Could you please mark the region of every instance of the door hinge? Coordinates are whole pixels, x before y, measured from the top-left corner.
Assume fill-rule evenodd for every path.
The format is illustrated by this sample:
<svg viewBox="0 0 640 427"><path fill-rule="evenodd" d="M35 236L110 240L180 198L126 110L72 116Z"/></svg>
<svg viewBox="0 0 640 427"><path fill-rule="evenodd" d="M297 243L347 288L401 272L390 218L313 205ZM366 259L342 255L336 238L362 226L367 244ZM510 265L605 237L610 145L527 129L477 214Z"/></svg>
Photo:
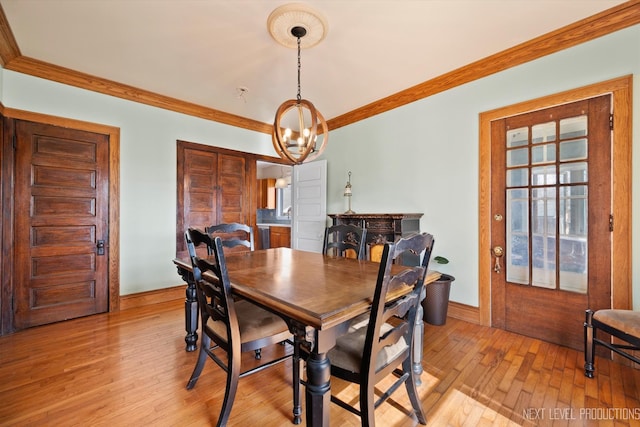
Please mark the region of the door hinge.
<svg viewBox="0 0 640 427"><path fill-rule="evenodd" d="M12 143L14 151L16 148L17 150L17 138L14 132L12 139Z"/></svg>
<svg viewBox="0 0 640 427"><path fill-rule="evenodd" d="M609 119L609 124L610 130L613 130L614 122L614 117L613 113L611 113Z"/></svg>
<svg viewBox="0 0 640 427"><path fill-rule="evenodd" d="M613 216L614 215L610 214L609 219L609 230L611 233L614 229L614 223Z"/></svg>

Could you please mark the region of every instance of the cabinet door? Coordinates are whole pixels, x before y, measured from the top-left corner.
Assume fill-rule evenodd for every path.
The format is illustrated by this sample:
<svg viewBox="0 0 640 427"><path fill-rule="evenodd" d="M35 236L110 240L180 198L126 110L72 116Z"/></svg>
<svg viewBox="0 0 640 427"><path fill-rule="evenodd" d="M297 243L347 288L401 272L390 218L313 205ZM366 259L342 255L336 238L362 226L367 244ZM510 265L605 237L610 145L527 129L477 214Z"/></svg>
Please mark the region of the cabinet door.
<svg viewBox="0 0 640 427"><path fill-rule="evenodd" d="M291 229L288 227L277 227L272 226L270 229L270 248L285 247L291 247L291 242L290 234Z"/></svg>
<svg viewBox="0 0 640 427"><path fill-rule="evenodd" d="M204 145L178 141L177 152L177 209L176 232L176 255L187 256L184 241L184 232L189 226L202 228L214 224L232 222L251 224L255 223L255 200L257 180L255 178L255 162L251 161L251 155Z"/></svg>
<svg viewBox="0 0 640 427"><path fill-rule="evenodd" d="M258 186L258 209L276 209L276 197L275 178L269 178L267 179L260 179Z"/></svg>

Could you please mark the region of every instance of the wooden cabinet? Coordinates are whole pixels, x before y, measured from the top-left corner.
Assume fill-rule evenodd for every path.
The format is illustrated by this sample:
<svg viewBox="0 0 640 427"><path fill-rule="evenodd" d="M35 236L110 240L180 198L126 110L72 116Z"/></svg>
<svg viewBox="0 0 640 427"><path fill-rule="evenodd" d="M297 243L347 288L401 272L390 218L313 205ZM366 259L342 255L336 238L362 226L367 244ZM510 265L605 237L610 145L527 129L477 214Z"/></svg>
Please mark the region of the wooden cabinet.
<svg viewBox="0 0 640 427"><path fill-rule="evenodd" d="M262 179L258 180L258 203L257 205L259 209L276 209L276 190L275 186L276 178L269 178L267 179Z"/></svg>
<svg viewBox="0 0 640 427"><path fill-rule="evenodd" d="M372 214L330 214L334 225L341 224L353 224L367 229L366 250L368 259L375 261L380 261L383 245L387 242L393 242L399 238L406 236L412 233L420 232L420 219L423 215L422 213ZM406 259L401 262L406 265L417 265L420 261L410 260Z"/></svg>
<svg viewBox="0 0 640 427"><path fill-rule="evenodd" d="M184 233L187 228L192 226L202 228L215 224L233 222L249 224L255 223L256 212L255 205L256 183L255 161L250 154L182 141L178 141L177 160L177 212L176 235L176 251L178 258L187 256Z"/></svg>
<svg viewBox="0 0 640 427"><path fill-rule="evenodd" d="M291 227L286 227L270 226L270 248L285 247L291 247Z"/></svg>

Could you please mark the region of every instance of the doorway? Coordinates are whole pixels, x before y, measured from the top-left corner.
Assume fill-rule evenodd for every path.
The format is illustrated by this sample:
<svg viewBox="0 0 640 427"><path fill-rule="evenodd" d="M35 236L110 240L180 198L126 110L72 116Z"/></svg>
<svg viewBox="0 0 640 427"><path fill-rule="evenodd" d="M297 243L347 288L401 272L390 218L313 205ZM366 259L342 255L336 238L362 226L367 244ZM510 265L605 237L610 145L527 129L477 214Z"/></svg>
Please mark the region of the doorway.
<svg viewBox="0 0 640 427"><path fill-rule="evenodd" d="M2 169L3 194L3 230L2 241L4 254L1 308L2 320L0 328L2 334L33 326L101 312L118 310L119 303L119 130L112 127L5 108Z"/></svg>
<svg viewBox="0 0 640 427"><path fill-rule="evenodd" d="M585 308L631 308L631 289L630 250L631 196L627 186L631 179L630 100L631 77L623 77L602 83L481 114L480 179L481 185L479 270L481 282L479 316L481 324L507 329L514 327L512 320L517 318L524 328L520 333L535 336L548 333L553 337L539 337L553 341L560 337L564 346L580 347ZM532 128L527 126L527 146L522 152L513 152L499 160L493 143L508 136L519 140L517 132L508 133L506 124L509 117L523 116L527 113L538 114L551 106L563 106L601 96L611 99L612 107L602 107L609 127L609 110L613 111L613 130L607 128L604 133L613 135L611 157L598 166L597 158L591 158L599 174L605 166L612 174L605 174L605 186L608 193L600 193L602 185L590 188L584 183L572 183L572 196L558 186L551 190L548 180L538 187L530 185L533 179L547 178L549 174L544 172L533 178L532 171L559 171L560 165L570 160L551 160L542 142L534 149L535 142L531 140ZM604 228L585 222L582 228L575 217L581 204L585 205L585 198L576 194L584 189L593 200L602 199L607 211ZM507 170L511 170L509 178L527 177L526 196L532 197L525 202L515 193L525 187L514 187L497 192L493 186L501 173L507 179ZM584 227L588 232L600 227L600 243L585 248L582 244L573 245L575 236L567 234L559 237L560 226L579 235ZM569 277L575 279L575 270L587 271L578 282L595 284L608 289L560 290L560 281L570 282ZM573 304L573 318L566 321L564 333L546 331L557 311L569 311L566 304ZM519 293L534 282L547 285L539 289L538 296L528 301ZM510 223L526 204L527 208L527 223L518 222L507 230L505 223ZM545 307L547 292L556 292L560 297L554 308ZM528 174L519 173L517 165L526 152ZM562 267L560 263L568 263L569 256L581 258L584 262ZM533 319L547 322L543 328L525 326ZM554 230L554 238L540 237L538 230ZM555 191L564 191L565 198L562 202L553 195L553 203L549 195ZM587 221L594 220L603 214L588 210ZM502 162L503 172L492 170L493 161ZM553 143L553 153L559 154L561 140ZM502 210L508 203L513 209L510 217ZM610 260L603 270L598 255ZM497 257L493 249L502 246L502 257ZM508 289L509 280L520 281L512 289ZM520 229L529 233L522 244ZM575 229L567 228L566 219L572 220ZM537 213L546 213L547 224L538 220L546 218ZM576 166L564 165L565 172ZM550 121L536 119L538 125ZM512 132L520 127L514 121ZM516 162L507 168L507 161ZM522 258L523 254L527 261L527 268ZM569 113L564 119L576 116ZM560 208L564 209L561 222ZM520 149L514 145L509 150ZM572 213L566 211L571 206Z"/></svg>
<svg viewBox="0 0 640 427"><path fill-rule="evenodd" d="M610 211L610 94L493 121L492 126L492 209L495 215L492 236L495 263L492 283L493 315L504 320L506 330L578 349L582 346L581 321L585 307L609 308L611 288L610 278L611 258L609 221Z"/></svg>

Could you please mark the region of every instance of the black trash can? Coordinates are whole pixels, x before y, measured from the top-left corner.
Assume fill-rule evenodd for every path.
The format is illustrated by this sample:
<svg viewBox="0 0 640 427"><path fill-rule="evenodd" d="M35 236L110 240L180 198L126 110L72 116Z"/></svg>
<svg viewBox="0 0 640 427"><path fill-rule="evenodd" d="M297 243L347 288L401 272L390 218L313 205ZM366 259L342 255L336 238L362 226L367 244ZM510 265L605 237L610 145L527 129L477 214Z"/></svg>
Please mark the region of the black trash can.
<svg viewBox="0 0 640 427"><path fill-rule="evenodd" d="M423 313L423 320L428 323L434 325L444 325L446 321L451 284L456 278L447 274L442 274L440 278L436 281L426 285L426 298L422 301Z"/></svg>

